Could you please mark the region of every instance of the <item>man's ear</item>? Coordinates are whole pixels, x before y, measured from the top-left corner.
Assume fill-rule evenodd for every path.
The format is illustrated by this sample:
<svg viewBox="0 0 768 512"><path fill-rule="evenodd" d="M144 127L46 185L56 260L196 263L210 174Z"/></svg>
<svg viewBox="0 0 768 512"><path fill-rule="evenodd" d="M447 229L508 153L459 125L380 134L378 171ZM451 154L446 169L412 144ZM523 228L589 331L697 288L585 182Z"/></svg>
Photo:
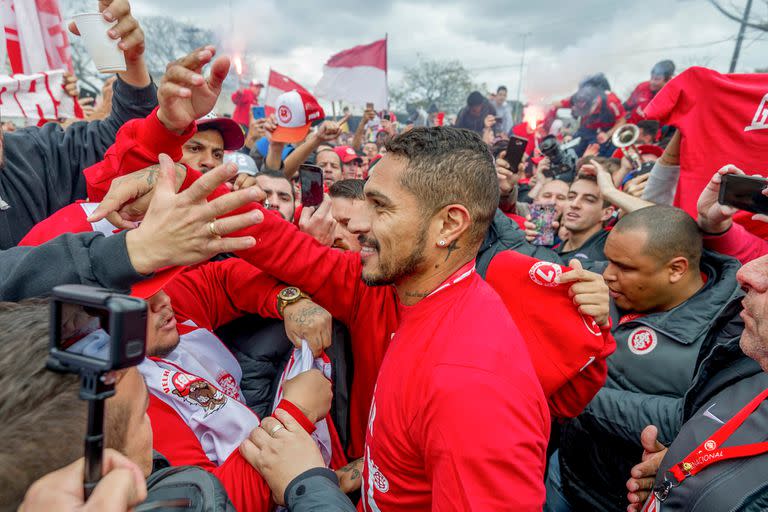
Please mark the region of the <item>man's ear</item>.
<svg viewBox="0 0 768 512"><path fill-rule="evenodd" d="M603 210L601 218L601 222L605 223L606 222L612 217L615 211L615 210L614 206L608 206L610 207L603 208Z"/></svg>
<svg viewBox="0 0 768 512"><path fill-rule="evenodd" d="M437 238L427 242L439 247L458 249L456 245L458 241L470 228L472 223L472 219L470 214L465 206L458 204L452 204L446 206L439 211L435 217L438 223L437 228Z"/></svg>
<svg viewBox="0 0 768 512"><path fill-rule="evenodd" d="M669 276L670 283L676 283L683 279L688 272L690 266L688 260L684 257L680 256L672 259L667 263L667 267Z"/></svg>

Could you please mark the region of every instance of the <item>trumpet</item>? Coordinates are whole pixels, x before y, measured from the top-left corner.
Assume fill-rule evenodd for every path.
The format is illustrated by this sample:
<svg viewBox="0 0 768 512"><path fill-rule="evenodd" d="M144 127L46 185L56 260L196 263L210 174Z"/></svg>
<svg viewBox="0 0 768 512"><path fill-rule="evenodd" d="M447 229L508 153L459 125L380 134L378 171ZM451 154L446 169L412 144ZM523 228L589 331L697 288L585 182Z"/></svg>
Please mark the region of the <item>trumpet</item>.
<svg viewBox="0 0 768 512"><path fill-rule="evenodd" d="M625 124L618 128L612 135L612 142L615 147L622 150L625 156L629 159L632 164L634 169L639 169L642 165L642 161L640 157L640 153L636 145L640 132L638 126L634 124Z"/></svg>

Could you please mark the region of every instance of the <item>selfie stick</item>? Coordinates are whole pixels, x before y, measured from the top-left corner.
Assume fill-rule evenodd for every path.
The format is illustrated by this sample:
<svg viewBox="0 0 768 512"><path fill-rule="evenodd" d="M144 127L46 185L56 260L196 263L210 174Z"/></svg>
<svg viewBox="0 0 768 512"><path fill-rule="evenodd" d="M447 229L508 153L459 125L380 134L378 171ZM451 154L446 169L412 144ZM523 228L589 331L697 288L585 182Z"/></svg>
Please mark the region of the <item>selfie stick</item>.
<svg viewBox="0 0 768 512"><path fill-rule="evenodd" d="M106 373L84 369L81 373L81 383L80 398L88 401L88 416L84 452L85 459L84 472L84 498L88 499L101 478L103 466L104 432L104 410L105 400L114 395L114 373Z"/></svg>

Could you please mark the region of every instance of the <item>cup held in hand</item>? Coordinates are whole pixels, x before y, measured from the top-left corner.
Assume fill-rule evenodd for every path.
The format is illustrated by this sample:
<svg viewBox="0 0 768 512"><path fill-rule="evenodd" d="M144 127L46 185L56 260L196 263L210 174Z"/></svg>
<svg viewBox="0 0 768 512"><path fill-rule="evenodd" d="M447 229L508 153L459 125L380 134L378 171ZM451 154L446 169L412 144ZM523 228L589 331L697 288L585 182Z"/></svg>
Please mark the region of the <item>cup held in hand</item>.
<svg viewBox="0 0 768 512"><path fill-rule="evenodd" d="M73 20L76 24L88 53L91 57L100 73L110 73L123 71L127 69L123 51L118 46L119 40L113 39L106 32L116 25L117 21L110 22L106 21L101 13L84 13L73 16Z"/></svg>

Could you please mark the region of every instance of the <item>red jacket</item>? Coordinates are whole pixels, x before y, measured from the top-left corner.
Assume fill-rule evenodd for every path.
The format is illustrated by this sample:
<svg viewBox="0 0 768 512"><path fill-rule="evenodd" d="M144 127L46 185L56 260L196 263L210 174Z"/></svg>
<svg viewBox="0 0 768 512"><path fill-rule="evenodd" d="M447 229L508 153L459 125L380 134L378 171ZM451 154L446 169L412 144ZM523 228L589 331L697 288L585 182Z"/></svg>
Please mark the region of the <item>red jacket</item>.
<svg viewBox="0 0 768 512"><path fill-rule="evenodd" d="M250 121L250 110L252 106L258 105L258 100L254 93L249 89L241 89L232 94L231 99L236 106L232 115L232 119L241 125L248 126Z"/></svg>
<svg viewBox="0 0 768 512"><path fill-rule="evenodd" d="M645 110L657 93L651 90L649 81L646 81L639 84L633 91L630 97L624 104L627 114L628 123L635 124L645 119Z"/></svg>

